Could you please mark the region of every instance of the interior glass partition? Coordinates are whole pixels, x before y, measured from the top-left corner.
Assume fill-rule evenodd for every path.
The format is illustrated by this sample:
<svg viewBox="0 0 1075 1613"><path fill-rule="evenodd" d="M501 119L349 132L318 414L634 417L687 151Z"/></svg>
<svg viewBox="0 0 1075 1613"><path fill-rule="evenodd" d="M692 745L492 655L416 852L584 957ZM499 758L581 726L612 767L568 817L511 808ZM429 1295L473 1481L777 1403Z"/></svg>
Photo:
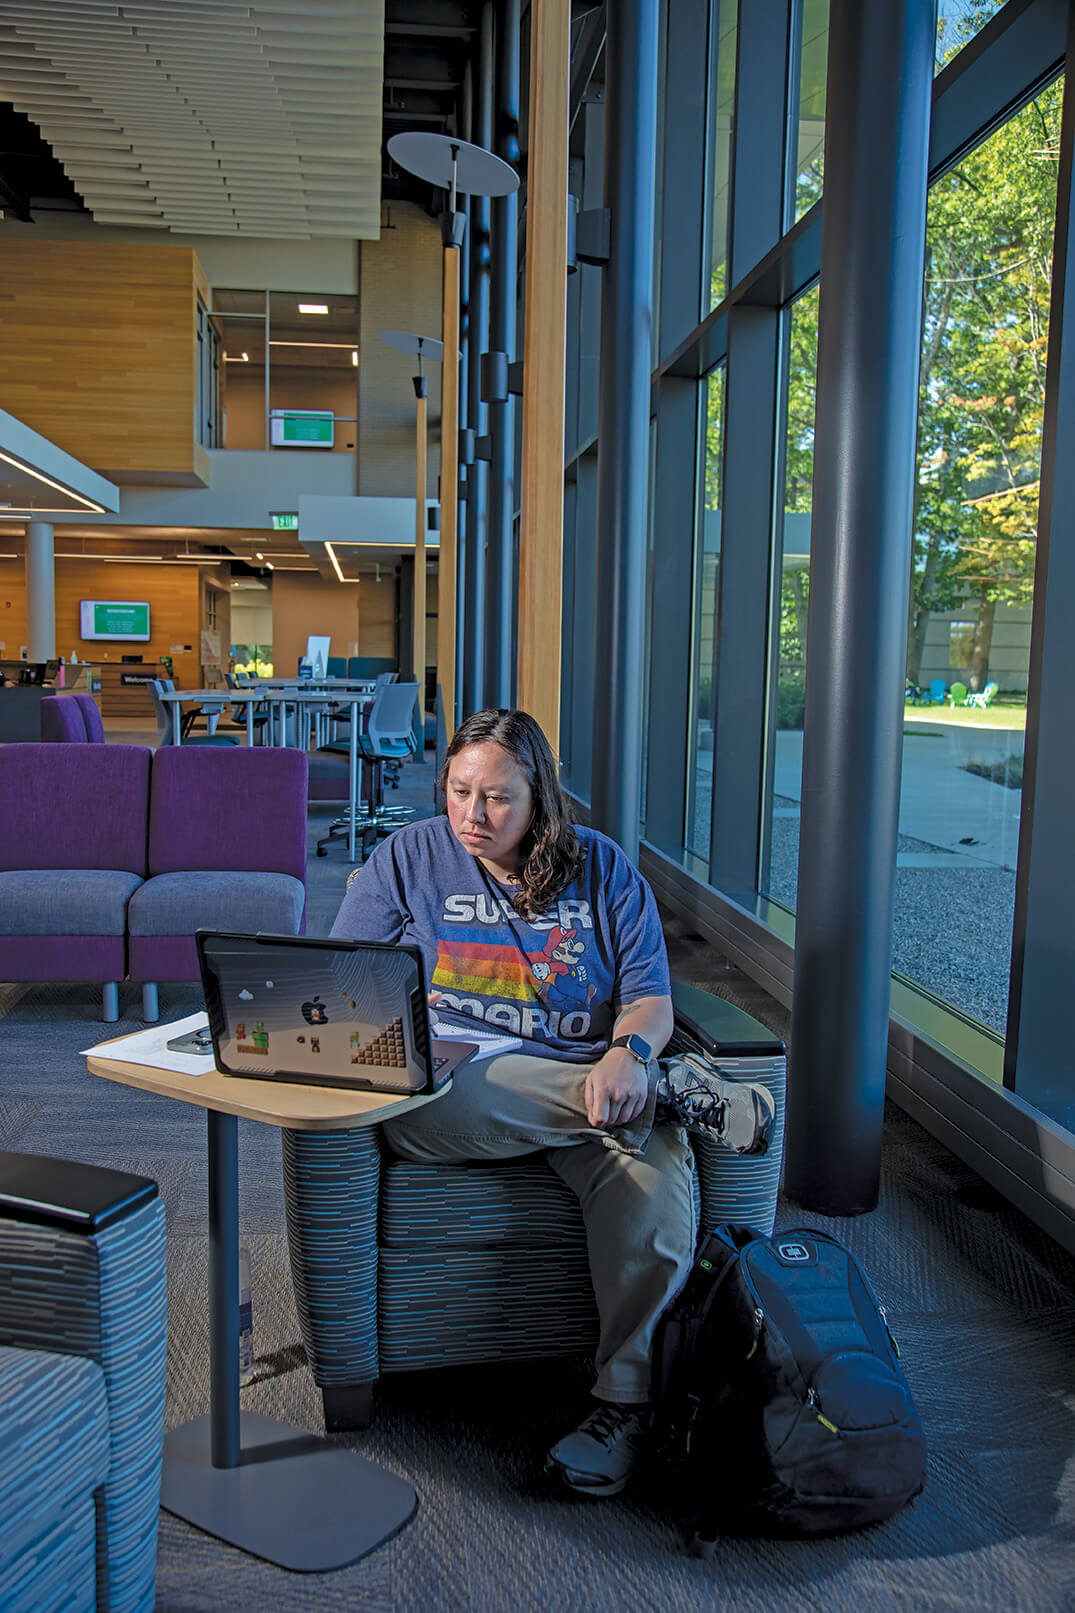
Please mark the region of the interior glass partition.
<svg viewBox="0 0 1075 1613"><path fill-rule="evenodd" d="M702 429L699 450L699 494L695 538L694 585L692 628L691 720L686 803L685 847L708 868L712 814L713 752L715 684L720 566L726 372L723 364L712 370L701 386Z"/></svg>
<svg viewBox="0 0 1075 1613"><path fill-rule="evenodd" d="M911 584L894 953L895 971L1003 1036L1007 1011L1022 785L1062 84L1055 82L933 185L929 197L919 427L918 495Z"/></svg>

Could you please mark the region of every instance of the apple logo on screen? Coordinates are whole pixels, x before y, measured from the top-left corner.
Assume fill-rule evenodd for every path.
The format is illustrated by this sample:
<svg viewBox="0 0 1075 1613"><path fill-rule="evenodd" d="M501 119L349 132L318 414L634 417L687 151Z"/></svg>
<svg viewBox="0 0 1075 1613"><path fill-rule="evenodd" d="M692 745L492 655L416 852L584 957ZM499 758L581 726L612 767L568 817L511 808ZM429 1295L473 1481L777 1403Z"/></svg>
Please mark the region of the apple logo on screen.
<svg viewBox="0 0 1075 1613"><path fill-rule="evenodd" d="M318 1025L327 1023L327 1013L325 1007L321 1002L319 995L315 995L314 999L304 1002L301 1006L302 1015L309 1025Z"/></svg>

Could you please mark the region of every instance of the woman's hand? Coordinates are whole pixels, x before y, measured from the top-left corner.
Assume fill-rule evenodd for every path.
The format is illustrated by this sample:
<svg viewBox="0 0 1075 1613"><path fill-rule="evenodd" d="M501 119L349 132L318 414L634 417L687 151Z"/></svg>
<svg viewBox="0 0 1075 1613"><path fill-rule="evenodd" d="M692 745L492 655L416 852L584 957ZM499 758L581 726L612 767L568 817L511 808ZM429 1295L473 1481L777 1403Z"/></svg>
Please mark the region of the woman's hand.
<svg viewBox="0 0 1075 1613"><path fill-rule="evenodd" d="M588 1122L594 1129L626 1125L643 1112L648 1096L648 1070L625 1048L610 1048L588 1073L585 1090Z"/></svg>

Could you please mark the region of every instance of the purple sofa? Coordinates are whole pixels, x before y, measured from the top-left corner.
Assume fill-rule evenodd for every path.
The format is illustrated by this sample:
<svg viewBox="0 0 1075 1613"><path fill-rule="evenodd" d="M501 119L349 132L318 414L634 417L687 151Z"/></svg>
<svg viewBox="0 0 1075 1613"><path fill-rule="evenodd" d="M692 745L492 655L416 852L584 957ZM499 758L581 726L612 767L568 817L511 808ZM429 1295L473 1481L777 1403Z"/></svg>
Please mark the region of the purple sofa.
<svg viewBox="0 0 1075 1613"><path fill-rule="evenodd" d="M296 749L163 747L154 755L150 790L148 880L131 897L128 914L129 978L143 982L144 1018L156 1019L156 981L200 978L193 932L197 927L302 934L305 924L306 817L308 780L306 755Z"/></svg>
<svg viewBox="0 0 1075 1613"><path fill-rule="evenodd" d="M292 750L166 748L155 755L144 746L25 743L0 748L0 980L87 980L103 984L103 1019L118 1018L118 982L126 978L142 982L145 1018L157 1018L156 981L198 979L194 932L199 927L300 933L304 927L307 770L305 755Z"/></svg>
<svg viewBox="0 0 1075 1613"><path fill-rule="evenodd" d="M110 1022L118 1017L117 983L125 977L127 904L147 873L146 838L151 752L142 746L24 743L0 747L0 974L5 981L86 980L103 984L103 1017Z"/></svg>

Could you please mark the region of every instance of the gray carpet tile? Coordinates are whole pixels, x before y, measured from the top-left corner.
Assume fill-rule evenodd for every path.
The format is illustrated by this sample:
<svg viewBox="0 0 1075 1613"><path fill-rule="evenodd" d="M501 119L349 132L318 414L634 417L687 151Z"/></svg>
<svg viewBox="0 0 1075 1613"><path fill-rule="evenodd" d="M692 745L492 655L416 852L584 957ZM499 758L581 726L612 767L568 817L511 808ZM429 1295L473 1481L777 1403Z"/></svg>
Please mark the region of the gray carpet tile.
<svg viewBox="0 0 1075 1613"><path fill-rule="evenodd" d="M856 1250L891 1316L930 1443L929 1479L922 1497L889 1523L861 1533L812 1542L727 1539L711 1563L686 1556L666 1477L653 1470L615 1500L584 1502L552 1488L543 1471L544 1450L589 1408L586 1361L395 1375L381 1382L373 1428L339 1440L413 1482L421 1498L414 1522L363 1561L336 1573L304 1577L260 1563L162 1513L158 1562L158 1609L367 1609L377 1613L616 1613L628 1609L744 1613L964 1613L1064 1613L1075 1608L1075 1262L901 1112L888 1106L880 1203L874 1214L850 1220L816 1217L782 1201L778 1223L826 1225ZM98 993L87 986L0 986L0 1146L85 1159L153 1175L161 1184L168 1221L169 1341L167 1423L172 1427L207 1410L205 1123L201 1111L91 1077L78 1051L107 1036L139 1027L137 990L121 988L121 1025L101 1025ZM243 1405L314 1432L323 1430L320 1399L306 1366L291 1289L276 1131L240 1122L240 1225L251 1252L256 1375L242 1393ZM737 969L673 923L670 944L677 973L728 997L786 1036L788 1016ZM341 842L313 856L332 809L311 812L310 932L328 929L350 868ZM177 1019L199 1006L197 986L161 988L162 1015ZM427 763L407 784L431 807L432 770Z"/></svg>

